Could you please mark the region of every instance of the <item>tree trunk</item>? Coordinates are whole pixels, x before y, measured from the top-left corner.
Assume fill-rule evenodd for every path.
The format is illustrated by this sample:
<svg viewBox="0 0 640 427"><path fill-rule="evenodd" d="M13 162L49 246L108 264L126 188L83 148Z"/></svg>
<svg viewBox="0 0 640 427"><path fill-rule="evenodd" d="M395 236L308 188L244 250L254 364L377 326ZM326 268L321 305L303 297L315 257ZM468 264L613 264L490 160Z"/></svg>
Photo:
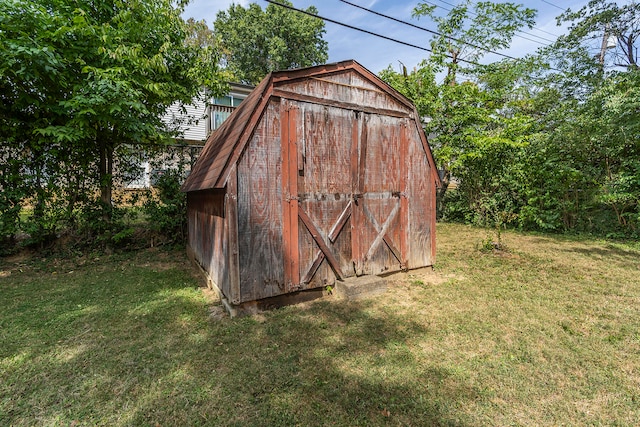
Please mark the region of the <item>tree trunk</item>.
<svg viewBox="0 0 640 427"><path fill-rule="evenodd" d="M436 196L436 215L437 219L441 219L443 214L443 201L449 185L451 176L449 169L443 169L443 173L441 179L442 186L437 189Z"/></svg>
<svg viewBox="0 0 640 427"><path fill-rule="evenodd" d="M443 204L444 198L451 180L451 172L444 166L442 170L441 182L442 186L436 190L436 218L441 219L443 215ZM446 80L450 86L456 86L456 75L459 51L455 50L450 50L452 61L447 68L447 75ZM452 133L450 129L448 133Z"/></svg>
<svg viewBox="0 0 640 427"><path fill-rule="evenodd" d="M451 56L452 62L448 65L447 70L447 75L446 80L450 86L456 86L456 81L457 65L459 61L458 56L460 52L457 50L450 50L449 52Z"/></svg>

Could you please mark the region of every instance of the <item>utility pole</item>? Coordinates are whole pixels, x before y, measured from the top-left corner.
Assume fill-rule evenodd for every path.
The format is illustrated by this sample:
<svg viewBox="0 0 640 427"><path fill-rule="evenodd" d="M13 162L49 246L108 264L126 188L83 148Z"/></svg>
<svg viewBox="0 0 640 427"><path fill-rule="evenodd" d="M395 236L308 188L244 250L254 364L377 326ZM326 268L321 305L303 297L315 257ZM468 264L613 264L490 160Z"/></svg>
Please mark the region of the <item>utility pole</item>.
<svg viewBox="0 0 640 427"><path fill-rule="evenodd" d="M605 24L605 28L603 37L601 47L599 58L599 63L604 66L604 60L606 51L608 47L609 27L609 23Z"/></svg>

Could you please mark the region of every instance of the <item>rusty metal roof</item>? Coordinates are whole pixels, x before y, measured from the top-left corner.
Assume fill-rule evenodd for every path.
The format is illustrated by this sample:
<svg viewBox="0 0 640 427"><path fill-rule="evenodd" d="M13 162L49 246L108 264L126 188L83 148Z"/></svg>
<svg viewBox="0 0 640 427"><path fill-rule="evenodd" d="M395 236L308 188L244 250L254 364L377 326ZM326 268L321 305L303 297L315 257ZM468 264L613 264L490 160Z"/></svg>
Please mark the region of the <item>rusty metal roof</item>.
<svg viewBox="0 0 640 427"><path fill-rule="evenodd" d="M187 192L205 190L215 188L224 188L229 174L230 167L238 161L246 145L250 140L271 97L285 97L292 82L314 78L316 79L351 70L359 75L381 92L391 97L404 112L409 112L419 124L419 116L414 106L408 99L354 60L349 60L336 63L270 73L262 81L218 129L210 135L191 173L182 186L182 191ZM429 159L436 184L440 184L432 154L423 131L420 129L422 143ZM389 108L380 111L395 115L402 113L397 109ZM341 103L347 108L359 109L359 105Z"/></svg>

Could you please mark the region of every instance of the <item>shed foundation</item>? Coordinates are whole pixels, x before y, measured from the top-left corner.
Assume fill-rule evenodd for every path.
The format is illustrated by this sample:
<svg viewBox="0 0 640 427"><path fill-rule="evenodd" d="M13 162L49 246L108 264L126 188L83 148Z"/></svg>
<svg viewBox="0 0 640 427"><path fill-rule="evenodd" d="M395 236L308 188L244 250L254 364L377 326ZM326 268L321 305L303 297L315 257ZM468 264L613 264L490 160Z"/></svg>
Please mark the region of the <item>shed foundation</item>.
<svg viewBox="0 0 640 427"><path fill-rule="evenodd" d="M336 283L334 291L337 296L350 300L359 300L383 294L387 291L387 286L386 279L378 276L370 275L355 277L351 277Z"/></svg>

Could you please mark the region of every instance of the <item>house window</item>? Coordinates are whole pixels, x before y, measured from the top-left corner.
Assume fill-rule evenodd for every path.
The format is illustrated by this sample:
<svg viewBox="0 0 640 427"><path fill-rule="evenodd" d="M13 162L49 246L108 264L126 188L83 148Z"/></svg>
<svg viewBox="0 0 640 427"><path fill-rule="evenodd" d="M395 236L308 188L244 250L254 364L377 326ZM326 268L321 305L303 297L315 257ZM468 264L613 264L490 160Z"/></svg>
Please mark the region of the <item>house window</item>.
<svg viewBox="0 0 640 427"><path fill-rule="evenodd" d="M224 111L216 110L214 106L214 110L212 112L212 129L216 129L220 127L225 120L230 116L231 112L232 111Z"/></svg>
<svg viewBox="0 0 640 427"><path fill-rule="evenodd" d="M217 105L232 106L232 97L230 96L223 96L225 97L215 98L214 100L214 104Z"/></svg>
<svg viewBox="0 0 640 427"><path fill-rule="evenodd" d="M214 105L220 105L225 106L236 107L240 105L244 98L245 97L239 97L232 94L226 96L214 99Z"/></svg>
<svg viewBox="0 0 640 427"><path fill-rule="evenodd" d="M239 106L246 97L246 95L234 95L233 93L226 96L214 98L210 116L210 127L209 131L219 128L222 124L231 114L234 109Z"/></svg>

